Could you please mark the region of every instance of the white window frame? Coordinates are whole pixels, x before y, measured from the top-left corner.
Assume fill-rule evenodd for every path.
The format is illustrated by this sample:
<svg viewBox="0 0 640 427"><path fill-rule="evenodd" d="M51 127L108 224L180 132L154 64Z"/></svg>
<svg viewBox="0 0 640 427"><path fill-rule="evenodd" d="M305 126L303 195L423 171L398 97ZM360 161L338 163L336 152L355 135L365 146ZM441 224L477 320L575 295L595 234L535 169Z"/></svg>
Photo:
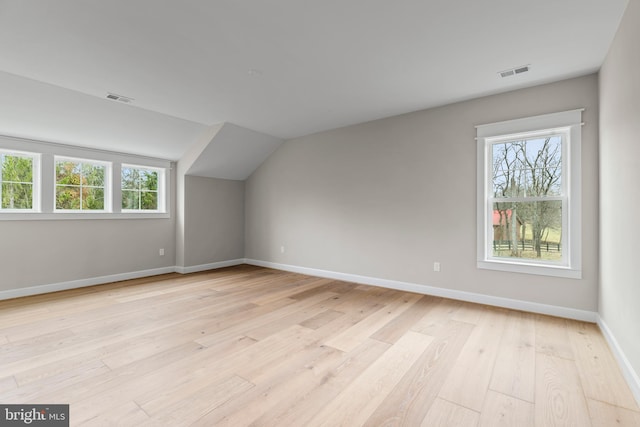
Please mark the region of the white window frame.
<svg viewBox="0 0 640 427"><path fill-rule="evenodd" d="M34 174L34 182L37 186L38 195L34 203L38 210L0 211L0 221L7 220L81 220L104 219L162 219L171 217L172 171L175 164L169 160L134 155L33 140L0 135L0 150L7 152L22 153L38 156L38 164ZM111 164L111 170L108 175L110 196L105 204L105 210L55 210L55 157L76 160L84 160L94 163L102 162ZM134 212L121 210L121 168L122 164L131 165L136 165L143 168L156 168L164 171L163 210Z"/></svg>
<svg viewBox="0 0 640 427"><path fill-rule="evenodd" d="M32 209L9 209L0 207L0 215L26 213L40 212L40 155L36 153L5 149L0 149L0 156L4 155L31 158L32 162ZM1 167L1 161L0 164L0 185L3 181Z"/></svg>
<svg viewBox="0 0 640 427"><path fill-rule="evenodd" d="M112 191L111 179L112 173L112 164L108 162L82 158L76 158L64 156L54 156L53 197L54 203L53 210L56 214L61 213L78 213L82 214L93 213L107 213L112 211L112 199L111 195ZM58 183L57 184L56 167L59 162L70 162L77 163L82 165L86 164L96 166L100 166L105 168L105 177L103 190L104 194L103 209L63 209L57 208L56 204Z"/></svg>
<svg viewBox="0 0 640 427"><path fill-rule="evenodd" d="M157 194L157 210L129 209L122 209L122 212L137 214L151 213L156 212L165 212L166 210L165 194L166 178L166 170L162 168L132 164L122 163L120 171L124 168L153 171L158 173ZM122 204L122 194L120 197L120 207ZM120 183L120 191L124 190Z"/></svg>
<svg viewBox="0 0 640 427"><path fill-rule="evenodd" d="M582 277L581 260L581 160L581 118L583 109L579 109L477 126L477 243L477 268L540 275L578 279ZM562 200L562 259L558 261L545 261L532 259L497 257L493 257L493 181L491 148L495 143L552 135L562 135L562 151L563 173L562 177L563 193L562 197L545 198L545 200Z"/></svg>

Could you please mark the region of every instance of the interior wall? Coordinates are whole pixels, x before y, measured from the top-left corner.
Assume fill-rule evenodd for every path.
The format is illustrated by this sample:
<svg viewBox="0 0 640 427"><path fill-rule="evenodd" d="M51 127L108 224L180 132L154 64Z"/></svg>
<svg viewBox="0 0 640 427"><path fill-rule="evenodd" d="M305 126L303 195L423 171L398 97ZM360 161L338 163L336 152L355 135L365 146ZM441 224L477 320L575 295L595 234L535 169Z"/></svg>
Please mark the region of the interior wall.
<svg viewBox="0 0 640 427"><path fill-rule="evenodd" d="M246 258L256 260L406 282L596 312L598 293L598 204L597 179L598 91L596 74L488 97L320 133L285 142L246 182ZM583 279L567 279L476 269L476 158L475 125L573 109L585 108L582 147ZM441 262L441 272L433 272L434 261Z"/></svg>
<svg viewBox="0 0 640 427"><path fill-rule="evenodd" d="M637 164L640 157L640 77L638 73L640 63L640 1L630 1L616 36L600 72L600 212L601 263L600 315L615 337L636 373L640 376L640 311L637 306L640 301L640 289L637 264L640 251L637 245L640 240L640 229L635 224L634 213L640 211L640 199L638 186L640 182L640 169Z"/></svg>
<svg viewBox="0 0 640 427"><path fill-rule="evenodd" d="M244 181L227 180L192 176L185 176L184 266L195 266L244 258Z"/></svg>
<svg viewBox="0 0 640 427"><path fill-rule="evenodd" d="M219 124L210 126L203 130L189 149L176 164L176 189L175 232L176 237L175 260L175 265L181 267L185 267L185 252L186 248L185 241L185 179L187 171L200 156L213 139L225 124Z"/></svg>
<svg viewBox="0 0 640 427"><path fill-rule="evenodd" d="M175 266L175 222L173 214L169 219L123 219L31 220L0 220L0 291L13 290L35 286L56 284L85 279L170 267ZM170 198L172 213L175 208L175 174L172 169ZM159 256L159 248L165 248L165 256Z"/></svg>

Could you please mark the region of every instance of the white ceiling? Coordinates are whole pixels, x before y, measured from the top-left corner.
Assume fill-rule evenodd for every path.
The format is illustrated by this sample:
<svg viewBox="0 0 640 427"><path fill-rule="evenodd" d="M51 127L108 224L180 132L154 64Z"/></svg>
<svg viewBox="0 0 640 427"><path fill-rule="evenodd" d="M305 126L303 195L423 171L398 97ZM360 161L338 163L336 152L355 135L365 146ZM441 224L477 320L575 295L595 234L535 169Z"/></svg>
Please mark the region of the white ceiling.
<svg viewBox="0 0 640 427"><path fill-rule="evenodd" d="M228 122L260 133L284 139L481 96L590 73L599 70L628 0L253 0L28 0L0 0L0 134L135 153L176 160L182 156L196 139L212 125ZM502 80L496 72L530 63L531 72ZM104 99L108 91L135 99L130 105Z"/></svg>

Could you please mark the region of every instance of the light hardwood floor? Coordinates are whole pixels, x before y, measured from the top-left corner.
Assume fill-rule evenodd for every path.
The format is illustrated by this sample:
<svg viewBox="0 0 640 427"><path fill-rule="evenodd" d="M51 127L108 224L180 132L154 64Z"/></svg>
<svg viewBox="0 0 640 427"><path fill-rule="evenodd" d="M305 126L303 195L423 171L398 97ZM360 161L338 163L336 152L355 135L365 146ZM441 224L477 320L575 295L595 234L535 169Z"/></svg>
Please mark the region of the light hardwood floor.
<svg viewBox="0 0 640 427"><path fill-rule="evenodd" d="M71 425L154 426L397 426L640 426L640 411L596 325L248 266L241 266L185 276L174 274L0 302L0 403L70 403Z"/></svg>

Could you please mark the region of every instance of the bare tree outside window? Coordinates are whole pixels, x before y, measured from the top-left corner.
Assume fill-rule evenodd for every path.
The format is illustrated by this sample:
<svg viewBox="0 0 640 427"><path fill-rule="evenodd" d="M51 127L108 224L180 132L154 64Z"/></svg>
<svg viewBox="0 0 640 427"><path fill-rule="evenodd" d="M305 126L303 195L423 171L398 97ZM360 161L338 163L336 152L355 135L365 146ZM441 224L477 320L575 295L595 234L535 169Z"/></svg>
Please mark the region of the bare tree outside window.
<svg viewBox="0 0 640 427"><path fill-rule="evenodd" d="M562 138L558 135L492 143L493 227L493 255L500 257L512 257L530 259L558 260L562 259L562 207L563 187Z"/></svg>

